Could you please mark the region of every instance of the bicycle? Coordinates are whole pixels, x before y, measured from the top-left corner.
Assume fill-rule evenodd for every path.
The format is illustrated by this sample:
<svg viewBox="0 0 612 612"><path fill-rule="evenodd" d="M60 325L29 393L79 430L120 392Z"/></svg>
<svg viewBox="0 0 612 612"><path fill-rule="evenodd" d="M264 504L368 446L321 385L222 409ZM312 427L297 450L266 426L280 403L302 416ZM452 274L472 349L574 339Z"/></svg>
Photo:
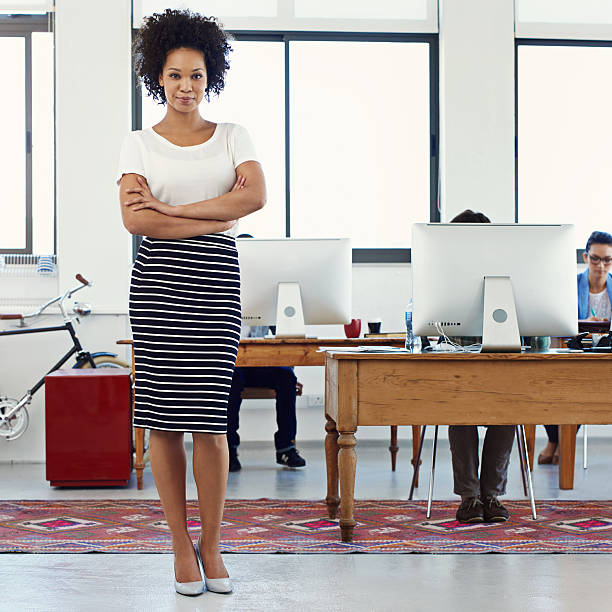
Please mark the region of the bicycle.
<svg viewBox="0 0 612 612"><path fill-rule="evenodd" d="M74 368L129 368L130 365L119 359L116 353L106 352L99 352L91 353L83 349L73 324L73 319L79 321L79 317L91 315L91 306L81 303L74 303L73 308L74 317L68 314L64 302L78 291L93 284L77 273L76 278L81 284L73 288L45 303L36 311L25 314L0 314L0 320L18 320L18 326L25 327L27 321L36 317L53 304L58 303L64 321L63 325L26 329L0 331L0 337L4 336L37 333L44 333L54 331L68 331L71 337L73 345L69 351L18 400L7 397L0 397L0 435L8 440L14 440L20 437L27 429L29 422L29 415L26 407L30 404L34 394L44 385L46 375L61 368L72 356L76 354Z"/></svg>

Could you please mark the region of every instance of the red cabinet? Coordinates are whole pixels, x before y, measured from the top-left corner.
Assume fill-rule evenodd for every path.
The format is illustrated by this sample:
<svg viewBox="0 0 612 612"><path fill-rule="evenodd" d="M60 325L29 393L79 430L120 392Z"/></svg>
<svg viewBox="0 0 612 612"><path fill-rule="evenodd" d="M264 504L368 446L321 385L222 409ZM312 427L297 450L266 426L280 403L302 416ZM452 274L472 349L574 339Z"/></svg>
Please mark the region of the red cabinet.
<svg viewBox="0 0 612 612"><path fill-rule="evenodd" d="M51 486L111 486L126 485L130 477L132 466L131 400L130 369L101 368L60 370L50 373L45 380L46 464L46 477Z"/></svg>

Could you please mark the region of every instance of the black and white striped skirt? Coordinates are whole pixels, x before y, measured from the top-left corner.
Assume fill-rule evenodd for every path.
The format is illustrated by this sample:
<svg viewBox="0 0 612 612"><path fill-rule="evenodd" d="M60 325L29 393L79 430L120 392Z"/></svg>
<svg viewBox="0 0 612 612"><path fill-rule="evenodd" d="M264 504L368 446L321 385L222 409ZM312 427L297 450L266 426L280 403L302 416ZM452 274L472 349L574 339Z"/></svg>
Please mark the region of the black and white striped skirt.
<svg viewBox="0 0 612 612"><path fill-rule="evenodd" d="M227 424L227 406L240 336L241 321L239 265L235 239L227 235L214 234L192 238L172 240L144 238L132 270L129 307L135 354L135 404L134 425L146 428L182 432L225 433Z"/></svg>

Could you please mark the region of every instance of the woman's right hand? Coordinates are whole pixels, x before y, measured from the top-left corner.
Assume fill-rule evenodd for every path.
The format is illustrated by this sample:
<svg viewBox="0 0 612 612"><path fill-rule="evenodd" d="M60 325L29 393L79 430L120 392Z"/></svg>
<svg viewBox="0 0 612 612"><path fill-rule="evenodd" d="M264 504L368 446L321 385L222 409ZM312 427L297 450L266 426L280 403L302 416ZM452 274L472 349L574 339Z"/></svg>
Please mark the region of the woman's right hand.
<svg viewBox="0 0 612 612"><path fill-rule="evenodd" d="M238 221L236 220L233 220L229 221L220 221L216 222L219 223L220 227L215 233L220 232L228 231L229 230L236 225Z"/></svg>
<svg viewBox="0 0 612 612"><path fill-rule="evenodd" d="M246 178L240 175L237 175L236 181L232 188L229 192L233 192L238 190L244 188L246 182Z"/></svg>

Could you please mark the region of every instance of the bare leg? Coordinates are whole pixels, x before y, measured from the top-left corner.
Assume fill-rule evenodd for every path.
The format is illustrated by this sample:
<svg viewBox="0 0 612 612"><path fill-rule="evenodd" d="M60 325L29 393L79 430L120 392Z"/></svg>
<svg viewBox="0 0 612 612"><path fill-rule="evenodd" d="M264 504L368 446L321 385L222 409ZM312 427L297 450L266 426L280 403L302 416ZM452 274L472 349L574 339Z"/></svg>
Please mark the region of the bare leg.
<svg viewBox="0 0 612 612"><path fill-rule="evenodd" d="M200 551L207 578L222 578L229 577L219 550L220 530L225 500L229 458L226 435L193 433L193 470L198 492L198 497L201 522Z"/></svg>
<svg viewBox="0 0 612 612"><path fill-rule="evenodd" d="M172 535L172 543L174 554L174 565L177 582L190 582L202 580L192 542L187 530L186 519L186 490L185 486L186 470L186 459L182 432L151 430L149 443L151 467L166 519Z"/></svg>

